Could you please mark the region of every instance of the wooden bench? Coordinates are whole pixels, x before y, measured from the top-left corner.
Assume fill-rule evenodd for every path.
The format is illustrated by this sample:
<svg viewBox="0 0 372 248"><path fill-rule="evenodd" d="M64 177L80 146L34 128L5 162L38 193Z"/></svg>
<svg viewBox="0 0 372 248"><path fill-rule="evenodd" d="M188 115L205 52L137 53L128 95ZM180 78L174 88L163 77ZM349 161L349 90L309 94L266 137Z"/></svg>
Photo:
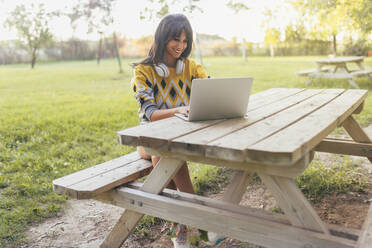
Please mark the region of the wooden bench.
<svg viewBox="0 0 372 248"><path fill-rule="evenodd" d="M352 74L351 75L354 77L362 77L366 76L370 77L369 74L372 74L372 68L367 68L367 69L355 71L350 73Z"/></svg>
<svg viewBox="0 0 372 248"><path fill-rule="evenodd" d="M309 75L317 72L317 69L306 69L308 70L304 70L296 72L295 73L296 75L305 77L309 76ZM321 72L327 72L330 70L327 68L323 68L322 67Z"/></svg>
<svg viewBox="0 0 372 248"><path fill-rule="evenodd" d="M372 203L371 203L367 216L365 220L362 228L361 233L358 240L357 248L368 248L372 247Z"/></svg>
<svg viewBox="0 0 372 248"><path fill-rule="evenodd" d="M54 191L60 194L65 194L76 199L85 199L92 198L104 192L112 189L128 182L130 182L142 177L150 173L152 169L152 165L150 161L146 160L140 158L137 152L134 152L112 160L74 173L57 179L53 181Z"/></svg>

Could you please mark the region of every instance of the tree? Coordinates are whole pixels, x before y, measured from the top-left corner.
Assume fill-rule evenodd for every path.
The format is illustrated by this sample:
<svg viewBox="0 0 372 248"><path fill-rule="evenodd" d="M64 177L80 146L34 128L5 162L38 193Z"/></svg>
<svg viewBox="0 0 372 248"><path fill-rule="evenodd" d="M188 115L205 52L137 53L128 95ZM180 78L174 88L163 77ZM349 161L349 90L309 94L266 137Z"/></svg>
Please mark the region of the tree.
<svg viewBox="0 0 372 248"><path fill-rule="evenodd" d="M274 46L280 42L280 30L273 28L269 28L267 29L266 30L265 37L264 39L265 43L269 45L270 49L270 56L273 57L275 56L274 50Z"/></svg>
<svg viewBox="0 0 372 248"><path fill-rule="evenodd" d="M66 14L69 16L71 24L72 25L81 18L84 18L88 25L88 33L96 32L100 36L99 43L97 51L97 64L99 65L102 57L103 49L103 44L104 35L107 31L108 27L114 22L112 15L112 11L114 7L115 0L79 0L73 8L72 13ZM119 71L121 73L123 72L121 64L120 54L118 48L116 33L114 32L112 37L113 37L114 48L116 49L115 53L118 61Z"/></svg>
<svg viewBox="0 0 372 248"><path fill-rule="evenodd" d="M366 35L367 35L372 32L372 0L356 0L352 1L348 1L347 4L349 8L349 13L360 30Z"/></svg>
<svg viewBox="0 0 372 248"><path fill-rule="evenodd" d="M309 33L316 37L314 38L330 37L332 41L333 53L335 56L337 52L337 35L342 31L350 29L353 21L348 14L348 5L342 0L330 0L326 1L320 0L297 0L292 2L293 6L298 10L311 26L310 28L311 30Z"/></svg>
<svg viewBox="0 0 372 248"><path fill-rule="evenodd" d="M250 9L245 3L237 1L229 0L227 4L227 5L230 9L234 10L235 14L236 14L241 11L248 11ZM246 61L246 41L244 37L242 40L242 56L244 61Z"/></svg>
<svg viewBox="0 0 372 248"><path fill-rule="evenodd" d="M15 28L17 30L20 43L26 48L29 54L31 59L30 64L33 69L37 60L37 56L38 50L52 40L53 37L48 25L49 20L59 14L56 12L47 12L43 4L36 5L32 4L26 8L26 5L17 5L5 22L5 26L11 29Z"/></svg>

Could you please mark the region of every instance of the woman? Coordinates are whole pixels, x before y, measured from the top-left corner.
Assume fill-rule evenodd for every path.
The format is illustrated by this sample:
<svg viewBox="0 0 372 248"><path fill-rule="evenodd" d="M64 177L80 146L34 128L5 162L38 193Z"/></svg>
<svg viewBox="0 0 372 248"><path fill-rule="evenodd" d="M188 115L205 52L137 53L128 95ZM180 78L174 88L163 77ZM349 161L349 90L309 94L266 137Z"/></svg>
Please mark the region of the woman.
<svg viewBox="0 0 372 248"><path fill-rule="evenodd" d="M188 114L190 97L191 83L194 78L207 78L204 68L188 58L192 50L193 34L191 26L187 18L181 14L170 14L163 18L159 24L156 30L153 43L147 57L143 60L134 64L134 76L131 82L132 89L139 104L139 116L141 124L147 124L151 122L174 116L175 113L179 113ZM194 191L189 174L186 161L167 187L194 194ZM175 247L188 247L187 240L187 228L183 225L178 225L174 227L176 238L172 239ZM156 166L160 158L155 156L151 156L147 155L142 147L138 147L138 152L142 158L152 160L152 165Z"/></svg>

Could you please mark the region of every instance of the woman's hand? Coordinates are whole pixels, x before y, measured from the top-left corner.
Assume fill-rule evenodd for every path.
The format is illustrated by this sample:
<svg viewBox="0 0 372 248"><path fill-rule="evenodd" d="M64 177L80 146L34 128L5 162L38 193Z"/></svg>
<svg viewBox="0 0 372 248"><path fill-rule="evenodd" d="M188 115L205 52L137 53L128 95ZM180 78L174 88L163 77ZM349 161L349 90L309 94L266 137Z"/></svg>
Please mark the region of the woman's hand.
<svg viewBox="0 0 372 248"><path fill-rule="evenodd" d="M189 113L189 106L182 106L184 107L180 107L168 109L160 109L153 112L150 118L151 122L167 118L174 116L175 113L178 113L185 114L187 117Z"/></svg>
<svg viewBox="0 0 372 248"><path fill-rule="evenodd" d="M188 116L189 114L189 106L185 106L181 107L178 107L174 110L176 110L176 113L185 114L183 115Z"/></svg>

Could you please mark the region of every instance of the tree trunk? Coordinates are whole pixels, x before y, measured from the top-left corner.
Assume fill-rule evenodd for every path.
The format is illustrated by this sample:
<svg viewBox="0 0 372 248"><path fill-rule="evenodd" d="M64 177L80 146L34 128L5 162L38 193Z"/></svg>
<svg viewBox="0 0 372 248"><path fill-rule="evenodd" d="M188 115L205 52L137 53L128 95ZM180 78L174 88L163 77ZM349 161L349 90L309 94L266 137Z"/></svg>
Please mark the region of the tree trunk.
<svg viewBox="0 0 372 248"><path fill-rule="evenodd" d="M274 51L274 47L271 43L270 46L270 56L273 57L275 56Z"/></svg>
<svg viewBox="0 0 372 248"><path fill-rule="evenodd" d="M103 40L102 36L100 36L98 48L97 55L97 65L101 64L100 63L102 52L102 38Z"/></svg>
<svg viewBox="0 0 372 248"><path fill-rule="evenodd" d="M246 42L244 38L242 41L242 56L244 61L246 61Z"/></svg>
<svg viewBox="0 0 372 248"><path fill-rule="evenodd" d="M119 73L123 73L121 62L119 50L118 46L117 41L116 33L114 31L113 36L113 40L114 44L115 54L117 58L119 69Z"/></svg>
<svg viewBox="0 0 372 248"><path fill-rule="evenodd" d="M337 49L336 36L334 33L332 37L333 37L333 54L335 57L337 53Z"/></svg>
<svg viewBox="0 0 372 248"><path fill-rule="evenodd" d="M195 56L199 59L199 63L203 66L202 54L200 46L200 43L197 32L195 32L195 39L196 37L195 41L196 51L197 56Z"/></svg>
<svg viewBox="0 0 372 248"><path fill-rule="evenodd" d="M31 59L31 69L33 69L36 63L36 51L38 50L34 49L32 50Z"/></svg>

